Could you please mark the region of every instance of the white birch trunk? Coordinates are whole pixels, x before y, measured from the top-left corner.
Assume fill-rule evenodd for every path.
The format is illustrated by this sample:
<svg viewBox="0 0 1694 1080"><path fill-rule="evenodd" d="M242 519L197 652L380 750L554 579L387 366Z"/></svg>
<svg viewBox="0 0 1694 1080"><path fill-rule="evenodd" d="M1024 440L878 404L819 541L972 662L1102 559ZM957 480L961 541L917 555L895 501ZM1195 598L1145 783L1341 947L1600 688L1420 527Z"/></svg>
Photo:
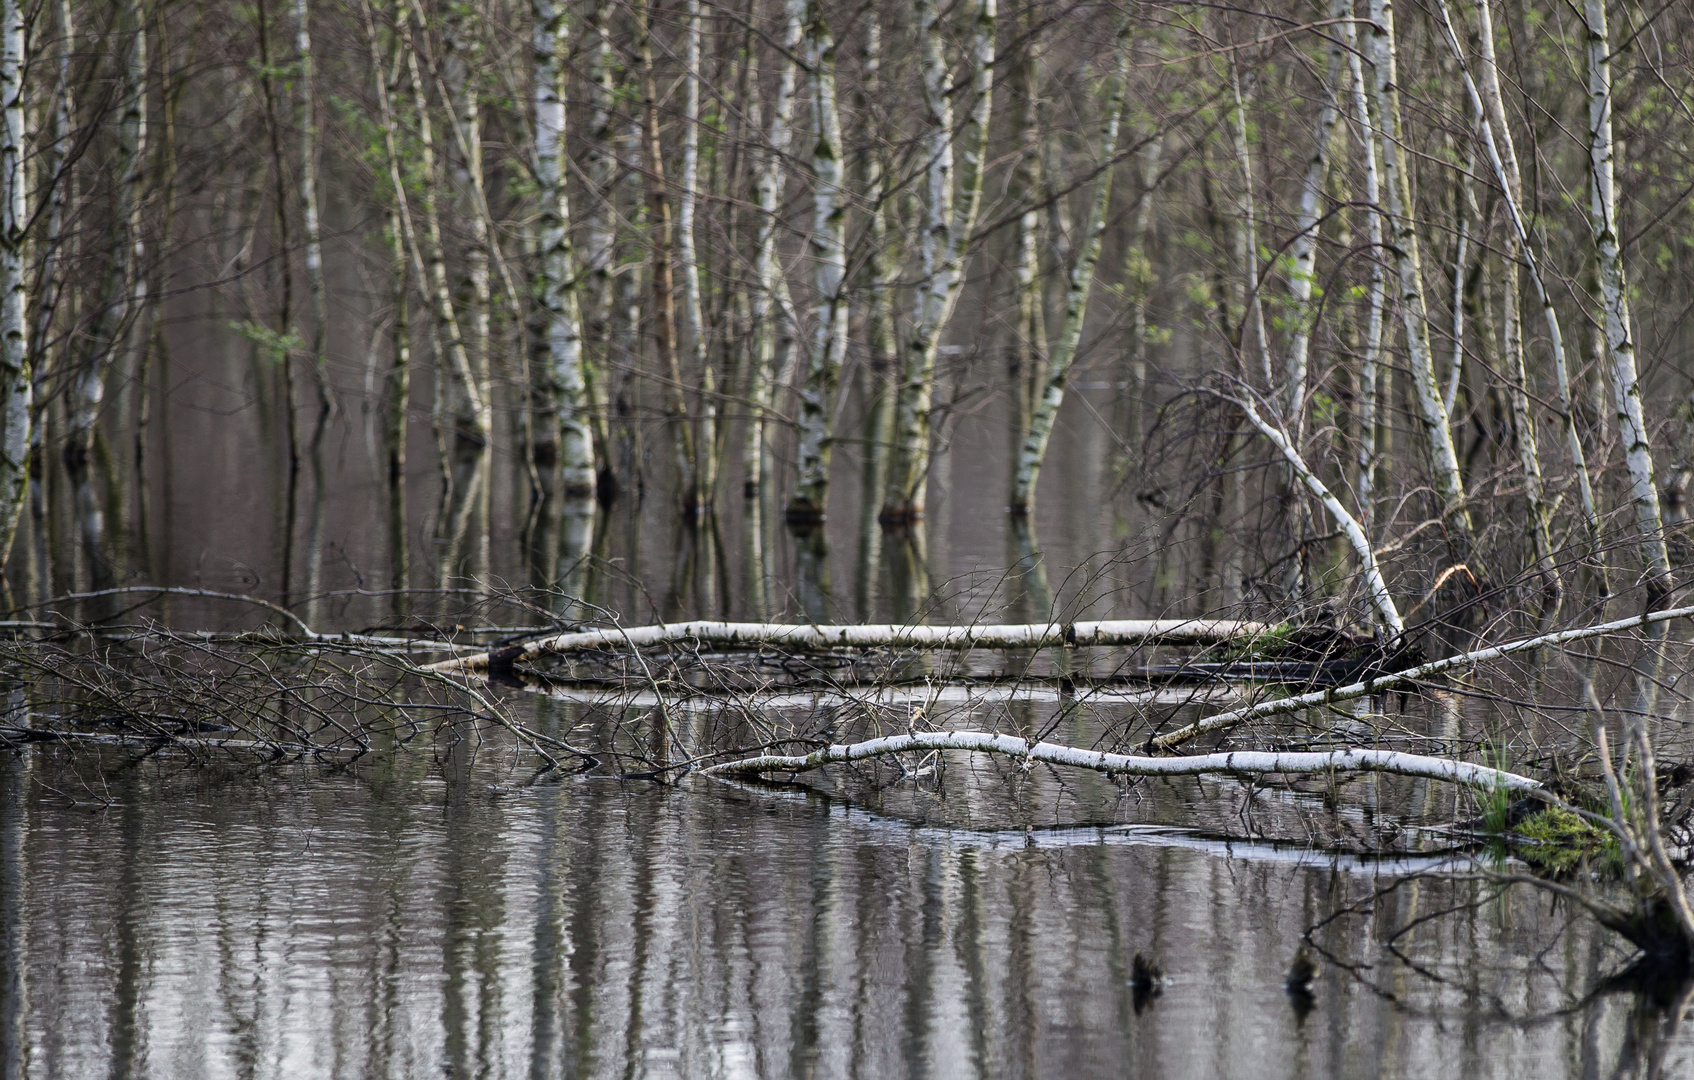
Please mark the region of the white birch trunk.
<svg viewBox="0 0 1694 1080"><path fill-rule="evenodd" d="M1464 295L1470 249L1472 223L1471 210L1474 204L1473 175L1477 163L1473 143L1460 169L1455 208L1457 222L1455 251L1451 274L1450 333L1452 348L1443 394L1443 404L1450 417L1456 407L1458 391L1462 380L1465 315Z"/></svg>
<svg viewBox="0 0 1694 1080"><path fill-rule="evenodd" d="M593 201L586 225L584 269L592 286L589 290L593 303L593 328L599 352L597 359L586 352L582 360L590 424L603 468L611 476L611 435L608 404L613 315L615 307L614 259L616 234L614 206L618 159L613 104L616 92L614 73L616 65L609 29L609 9L597 9L592 21L592 74L589 80L591 106L587 172Z"/></svg>
<svg viewBox="0 0 1694 1080"><path fill-rule="evenodd" d="M454 426L458 434L471 443L484 444L489 437L492 418L491 405L481 391L465 341L446 266L435 179L436 169L433 129L408 12L400 12L397 17L413 92L419 147L419 164L424 179L419 191L424 228L420 256L423 266L422 277L430 296L439 348L447 355L437 357L437 378L454 400Z"/></svg>
<svg viewBox="0 0 1694 1080"><path fill-rule="evenodd" d="M534 22L532 44L535 121L535 167L540 206L538 229L541 280L536 295L543 317L540 351L557 431L560 488L566 498L583 498L593 494L595 482L593 443L587 419L588 405L583 366L580 290L582 276L572 245L567 182L565 71L563 60L570 48L567 5L557 0L531 0Z"/></svg>
<svg viewBox="0 0 1694 1080"><path fill-rule="evenodd" d="M928 626L909 624L797 624L700 621L639 627L576 631L531 641L494 653L485 652L429 666L429 670L454 671L480 670L494 663L509 665L548 656L686 643L723 649L790 648L798 649L889 648L951 650L1007 648L1037 648L1166 644L1203 645L1252 640L1273 630L1269 624L1238 620L1188 619L1158 619L991 625Z"/></svg>
<svg viewBox="0 0 1694 1080"><path fill-rule="evenodd" d="M845 163L836 93L835 43L823 15L820 0L809 0L806 21L806 59L812 75L814 133L812 160L814 179L814 218L810 245L815 268L817 327L800 386L798 426L798 480L787 511L789 520L799 525L820 522L826 515L836 390L848 340L849 312L846 285L845 225L846 221Z"/></svg>
<svg viewBox="0 0 1694 1080"><path fill-rule="evenodd" d="M142 203L146 174L147 126L146 110L147 36L146 18L139 0L123 0L117 30L121 44L122 97L120 101L116 155L120 179L114 225L115 240L108 282L90 336L90 351L73 388L70 422L71 454L78 459L87 458L104 395L105 379L119 351L126 327L140 306L137 291L145 289L145 276L139 272L146 253L142 227Z"/></svg>
<svg viewBox="0 0 1694 1080"><path fill-rule="evenodd" d="M32 394L28 324L28 293L25 244L29 212L25 171L26 139L24 89L26 22L23 0L0 0L0 568L10 553L27 490Z"/></svg>
<svg viewBox="0 0 1694 1080"><path fill-rule="evenodd" d="M1242 91L1238 62L1232 53L1230 60L1230 87L1234 106L1228 128L1231 145L1240 175L1240 183L1236 195L1236 224L1235 235L1238 281L1237 292L1241 299L1242 321L1237 328L1238 344L1245 350L1248 318L1252 321L1261 373L1267 388L1274 388L1275 381L1259 286L1255 184L1245 116L1246 98Z"/></svg>
<svg viewBox="0 0 1694 1080"><path fill-rule="evenodd" d="M1255 777L1273 773L1379 772L1427 778L1490 790L1530 792L1543 788L1540 782L1514 773L1452 759L1381 750L1353 749L1313 752L1272 752L1240 751L1181 757L1157 757L1116 754L1045 742L1035 742L1011 735L961 730L888 736L853 744L838 744L801 756L766 755L714 765L703 770L707 776L739 776L810 771L829 764L859 761L897 753L933 751L962 751L997 754L1032 762L1080 768L1124 776L1167 776L1224 775Z"/></svg>
<svg viewBox="0 0 1694 1080"><path fill-rule="evenodd" d="M1121 131L1132 52L1129 19L1125 17L1119 27L1116 50L1120 63L1111 78L1104 106L1097 157L1104 169L1097 180L1080 245L1067 281L1064 321L1058 340L1052 346L1042 393L1032 409L1029 428L1015 464L1011 509L1016 514L1032 510L1036 487L1056 417L1061 406L1085 322L1088 299L1098 261L1110 203L1117 145Z"/></svg>
<svg viewBox="0 0 1694 1080"><path fill-rule="evenodd" d="M950 318L963 283L963 265L981 201L985 154L992 107L992 82L995 60L996 0L975 0L972 53L974 105L960 136L962 165L954 192L953 109L948 91L951 80L944 60L938 26L939 14L934 0L918 0L915 4L926 107L929 113L928 221L921 247L922 263L910 339L906 342L896 420L897 451L882 515L891 523L911 522L923 516L930 460L931 416L936 362L941 335Z"/></svg>
<svg viewBox="0 0 1694 1080"><path fill-rule="evenodd" d="M1432 486L1440 501L1440 510L1468 548L1474 530L1446 409L1443 405L1428 333L1428 318L1408 162L1402 139L1393 8L1391 0L1369 0L1371 45L1370 53L1375 69L1374 87L1383 184L1387 198L1391 249L1397 269L1397 296L1406 339L1410 374L1426 446Z"/></svg>
<svg viewBox="0 0 1694 1080"><path fill-rule="evenodd" d="M1378 402L1381 379L1380 357L1385 327L1386 276L1383 268L1384 236L1377 146L1361 58L1356 46L1356 27L1350 21L1343 26L1353 90L1353 108L1360 129L1364 162L1367 236L1370 248L1367 322L1359 373L1359 441L1356 458L1355 487L1359 523L1369 537L1373 527L1376 496Z"/></svg>
<svg viewBox="0 0 1694 1080"><path fill-rule="evenodd" d="M298 183L303 215L304 245L303 258L314 322L311 350L312 367L319 400L320 417L327 415L334 405L327 370L328 310L325 286L319 202L317 191L317 127L315 117L315 64L310 33L310 0L295 0L298 75L295 80L300 137L301 169Z"/></svg>
<svg viewBox="0 0 1694 1080"><path fill-rule="evenodd" d="M440 68L445 109L455 145L445 156L459 214L464 221L469 240L463 251L464 266L457 269L462 294L458 307L458 318L479 401L487 414L484 418L485 438L491 435L492 409L490 375L490 252L492 240L488 222L479 205L483 170L483 151L480 92L477 83L482 73L483 53L470 6L459 3L448 3L442 20L445 51ZM412 0L421 27L428 25L419 0Z"/></svg>
<svg viewBox="0 0 1694 1080"><path fill-rule="evenodd" d="M1284 408L1289 429L1297 434L1303 430L1313 313L1312 300L1315 282L1315 262L1323 204L1323 189L1329 169L1329 156L1335 128L1341 114L1339 104L1346 51L1340 36L1331 40L1325 81L1322 88L1324 98L1314 132L1314 143L1303 180L1295 234L1291 247L1293 267L1288 284L1294 307L1290 317L1293 325L1289 343ZM1351 17L1351 0L1331 0L1328 18L1338 25Z"/></svg>
<svg viewBox="0 0 1694 1080"><path fill-rule="evenodd" d="M1525 238L1517 223L1521 220L1521 175L1500 89L1489 0L1476 0L1478 58L1479 93L1472 91L1486 143L1491 141L1490 161L1506 197L1511 224L1502 253L1503 279L1502 349L1507 366L1509 398L1520 465L1525 475L1525 497L1539 559L1545 571L1550 571L1552 556L1548 508L1529 391L1519 285L1520 262L1528 253ZM1578 483L1580 501L1591 545L1598 539L1599 520L1581 442L1573 417L1562 338L1556 314L1531 263L1534 282L1543 299L1543 312L1553 350L1563 424Z"/></svg>
<svg viewBox="0 0 1694 1080"><path fill-rule="evenodd" d="M1481 87L1470 72L1446 0L1437 0L1448 44L1459 61L1461 74L1474 104L1478 106L1482 136L1492 168L1502 190L1516 246L1505 253L1509 262L1515 252L1529 273L1547 327L1563 427L1576 478L1592 551L1598 553L1600 522L1571 399L1569 371L1559 319L1539 267L1522 208L1521 179L1514 145L1507 122L1497 74L1489 0L1475 0L1479 34ZM1523 411L1527 417L1527 379L1522 368L1521 333L1514 349L1508 349L1508 361L1515 365L1513 376L1526 395ZM1533 447L1533 440L1519 436L1520 454L1526 442Z"/></svg>
<svg viewBox="0 0 1694 1080"><path fill-rule="evenodd" d="M778 220L786 177L785 165L798 79L797 58L802 48L805 0L786 0L782 66L768 124L756 185L757 229L754 263L755 287L752 305L754 332L748 391L750 410L743 446L744 490L749 497L768 487L772 471L767 426L774 407L779 324L786 321L787 307L779 295L783 284L777 250Z"/></svg>
<svg viewBox="0 0 1694 1080"><path fill-rule="evenodd" d="M717 425L716 374L709 360L703 314L701 276L695 234L699 179L702 65L700 0L686 0L685 18L683 148L678 200L678 253L682 274L681 289L682 311L688 325L690 370L700 389L699 423L693 483L695 513L710 514L715 497L717 462Z"/></svg>
<svg viewBox="0 0 1694 1080"><path fill-rule="evenodd" d="M1670 568L1637 369L1626 280L1618 234L1614 171L1615 149L1612 128L1612 88L1609 58L1611 47L1604 0L1584 0L1587 35L1589 112L1590 224L1598 261L1598 274L1620 440L1628 472L1640 555L1648 584L1649 604L1663 602L1671 591Z"/></svg>

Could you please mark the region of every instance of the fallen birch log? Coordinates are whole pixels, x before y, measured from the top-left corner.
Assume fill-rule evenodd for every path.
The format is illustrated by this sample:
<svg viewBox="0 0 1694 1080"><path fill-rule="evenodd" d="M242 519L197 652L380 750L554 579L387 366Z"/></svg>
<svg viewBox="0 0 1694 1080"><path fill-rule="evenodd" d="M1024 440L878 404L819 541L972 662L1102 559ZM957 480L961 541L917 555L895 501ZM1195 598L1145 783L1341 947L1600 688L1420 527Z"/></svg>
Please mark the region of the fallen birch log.
<svg viewBox="0 0 1694 1080"><path fill-rule="evenodd" d="M710 766L702 771L709 776L737 776L810 771L829 764L852 762L909 751L958 750L1000 754L1032 761L1131 776L1181 776L1216 774L1252 777L1273 773L1350 772L1379 772L1433 779L1493 790L1534 791L1543 787L1538 781L1510 772L1451 759L1381 750L1351 749L1317 752L1269 752L1247 751L1176 757L1157 757L1115 754L1044 742L1033 743L1015 736L976 731L952 731L904 734L830 746L801 756L766 755Z"/></svg>
<svg viewBox="0 0 1694 1080"><path fill-rule="evenodd" d="M1652 612L1606 623L1533 636L1437 660L1415 667L1350 684L1260 703L1207 717L1151 740L1150 747L1167 750L1208 732L1228 728L1243 722L1292 713L1369 696L1453 670L1468 668L1487 661L1541 648L1601 637L1653 624L1694 616L1694 606Z"/></svg>
<svg viewBox="0 0 1694 1080"><path fill-rule="evenodd" d="M702 621L570 632L429 665L426 670L456 672L509 666L544 656L689 643L718 648L754 648L765 646L799 649L890 648L950 650L1170 644L1204 645L1247 640L1273 631L1272 624L1239 620L1185 619L1154 619L1022 624L943 626L876 624L823 625Z"/></svg>

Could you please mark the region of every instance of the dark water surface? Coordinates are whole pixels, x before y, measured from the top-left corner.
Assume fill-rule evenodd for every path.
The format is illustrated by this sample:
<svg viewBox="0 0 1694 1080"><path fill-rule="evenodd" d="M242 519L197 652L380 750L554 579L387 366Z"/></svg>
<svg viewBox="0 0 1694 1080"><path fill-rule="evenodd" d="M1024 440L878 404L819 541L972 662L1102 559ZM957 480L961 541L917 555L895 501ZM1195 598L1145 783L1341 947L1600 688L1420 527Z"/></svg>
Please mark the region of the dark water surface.
<svg viewBox="0 0 1694 1080"><path fill-rule="evenodd" d="M5 1053L11 1075L200 1077L649 1076L1469 1077L1638 1075L1659 1060L1667 1077L1694 1069L1694 1048L1644 996L1591 993L1624 957L1591 926L1530 895L1480 903L1472 884L1432 879L1371 896L1417 860L1380 867L1305 851L1111 827L986 832L916 824L812 796L694 781L679 787L569 779L520 787L526 774L458 753L436 764L397 756L358 778L295 774L219 776L144 763L97 782L46 755L11 759L0 770ZM1340 962L1322 966L1306 1016L1282 988L1300 934L1351 904L1312 937ZM1158 996L1138 995L1130 976L1136 951L1162 964L1168 981Z"/></svg>

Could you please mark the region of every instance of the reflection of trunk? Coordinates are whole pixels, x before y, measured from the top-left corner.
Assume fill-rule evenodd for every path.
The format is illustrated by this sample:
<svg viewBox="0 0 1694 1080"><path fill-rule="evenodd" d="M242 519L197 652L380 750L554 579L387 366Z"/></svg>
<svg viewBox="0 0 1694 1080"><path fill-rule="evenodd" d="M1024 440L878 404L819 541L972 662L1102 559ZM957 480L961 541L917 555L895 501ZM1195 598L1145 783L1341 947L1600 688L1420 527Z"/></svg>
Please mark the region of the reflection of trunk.
<svg viewBox="0 0 1694 1080"><path fill-rule="evenodd" d="M771 576L764 530L765 526L764 510L765 498L750 498L744 501L743 516L744 561L741 575L746 614L757 621L771 617L766 597Z"/></svg>
<svg viewBox="0 0 1694 1080"><path fill-rule="evenodd" d="M587 598L588 587L594 564L590 549L595 530L595 505L591 500L569 499L560 507L557 555L557 560L550 585L559 595L560 603L554 610L565 619L591 618L590 611L580 603Z"/></svg>
<svg viewBox="0 0 1694 1080"><path fill-rule="evenodd" d="M1443 407L1428 334L1428 320L1422 278L1420 241L1417 234L1409 162L1405 152L1401 124L1392 0L1370 0L1371 57L1375 68L1376 140L1379 147L1390 229L1390 251L1396 262L1399 305L1406 339L1410 372L1434 490L1440 501L1439 511L1458 535L1461 555L1471 557L1472 523L1447 413Z"/></svg>
<svg viewBox="0 0 1694 1080"><path fill-rule="evenodd" d="M832 605L825 533L821 527L796 536L796 591L803 617L815 624L827 622Z"/></svg>
<svg viewBox="0 0 1694 1080"><path fill-rule="evenodd" d="M835 43L817 0L811 0L805 30L807 63L810 68L813 97L813 129L814 217L810 246L816 268L817 330L799 387L798 450L798 479L786 513L791 524L810 525L825 519L837 384L850 330L846 275L845 226L847 213L842 137L836 97Z"/></svg>
<svg viewBox="0 0 1694 1080"><path fill-rule="evenodd" d="M477 584L479 576L486 568L486 515L488 478L490 455L481 453L455 454L449 494L437 525L438 562L436 568L436 587L443 590Z"/></svg>
<svg viewBox="0 0 1694 1080"><path fill-rule="evenodd" d="M581 276L571 243L570 216L566 184L566 110L563 90L564 70L562 59L568 48L567 10L553 0L533 0L535 22L532 45L535 80L535 164L539 198L540 280L536 292L544 323L537 350L547 387L547 407L541 411L549 429L536 435L537 466L549 466L554 463L540 460L545 446L554 448L563 497L584 499L594 493L595 477L592 439L586 419L588 405L583 371L579 289Z"/></svg>
<svg viewBox="0 0 1694 1080"><path fill-rule="evenodd" d="M1119 27L1117 47L1120 63L1105 104L1097 156L1103 170L1096 182L1087 222L1068 278L1063 328L1052 350L1041 398L1034 405L1027 434L1016 461L1010 505L1015 514L1028 513L1033 505L1035 489L1084 326L1088 299L1101 248L1110 199L1117 144L1122 124L1131 53L1130 24L1126 17Z"/></svg>
<svg viewBox="0 0 1694 1080"><path fill-rule="evenodd" d="M25 115L23 96L25 18L21 0L0 0L0 567L9 555L26 495L30 448L32 377L29 356L25 237L29 214L24 165Z"/></svg>
<svg viewBox="0 0 1694 1080"><path fill-rule="evenodd" d="M992 101L991 89L995 54L996 0L975 0L972 52L974 106L960 134L962 162L955 199L954 183L952 78L944 62L934 0L918 0L915 6L929 131L928 218L921 246L921 271L910 337L905 345L896 425L897 453L884 503L883 519L892 525L912 521L923 516L930 460L931 414L939 339L949 320L963 283L963 266L980 205Z"/></svg>
<svg viewBox="0 0 1694 1080"><path fill-rule="evenodd" d="M1046 621L1055 617L1054 601L1043 554L1038 547L1031 518L1027 515L1018 515L1009 524L1008 539L1012 557L1012 577L1016 598L1012 606L1013 615L1024 622Z"/></svg>
<svg viewBox="0 0 1694 1080"><path fill-rule="evenodd" d="M1628 470L1641 560L1647 581L1649 607L1666 602L1671 588L1669 564L1637 369L1625 275L1617 227L1614 175L1615 150L1612 131L1612 94L1609 29L1603 0L1585 0L1584 10L1588 33L1590 166L1590 224L1595 246L1620 440Z"/></svg>

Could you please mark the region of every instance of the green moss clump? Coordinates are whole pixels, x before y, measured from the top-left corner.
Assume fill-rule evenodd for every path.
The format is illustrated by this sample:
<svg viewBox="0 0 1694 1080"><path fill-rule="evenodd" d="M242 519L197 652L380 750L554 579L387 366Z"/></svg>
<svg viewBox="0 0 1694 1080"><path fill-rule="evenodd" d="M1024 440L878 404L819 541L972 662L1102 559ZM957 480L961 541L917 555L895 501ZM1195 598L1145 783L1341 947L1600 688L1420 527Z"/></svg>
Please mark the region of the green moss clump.
<svg viewBox="0 0 1694 1080"><path fill-rule="evenodd" d="M1565 870L1590 857L1599 856L1606 861L1617 861L1619 854L1615 837L1608 831L1562 807L1552 807L1525 818L1513 829L1516 853L1525 860L1548 869Z"/></svg>

